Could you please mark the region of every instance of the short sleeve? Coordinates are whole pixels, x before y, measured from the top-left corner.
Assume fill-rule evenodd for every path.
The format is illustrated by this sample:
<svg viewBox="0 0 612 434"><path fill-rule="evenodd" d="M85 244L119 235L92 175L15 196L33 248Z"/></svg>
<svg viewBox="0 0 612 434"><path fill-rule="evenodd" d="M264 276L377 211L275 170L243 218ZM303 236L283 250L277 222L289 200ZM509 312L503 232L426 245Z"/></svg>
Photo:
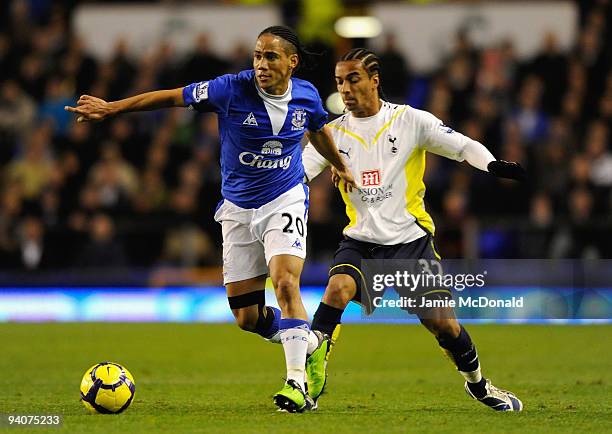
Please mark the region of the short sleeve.
<svg viewBox="0 0 612 434"><path fill-rule="evenodd" d="M322 101L317 91L314 89L315 96L316 96L314 105L309 121L307 128L311 131L319 131L324 127L328 120L328 114L323 107Z"/></svg>
<svg viewBox="0 0 612 434"><path fill-rule="evenodd" d="M196 110L202 112L208 112L227 113L232 95L236 76L228 74L216 78L212 80L193 83L183 88L183 96L185 105L193 107Z"/></svg>
<svg viewBox="0 0 612 434"><path fill-rule="evenodd" d="M304 182L308 183L312 180L324 170L330 163L315 149L313 145L309 142L305 147L302 153L302 160L304 168L305 177Z"/></svg>

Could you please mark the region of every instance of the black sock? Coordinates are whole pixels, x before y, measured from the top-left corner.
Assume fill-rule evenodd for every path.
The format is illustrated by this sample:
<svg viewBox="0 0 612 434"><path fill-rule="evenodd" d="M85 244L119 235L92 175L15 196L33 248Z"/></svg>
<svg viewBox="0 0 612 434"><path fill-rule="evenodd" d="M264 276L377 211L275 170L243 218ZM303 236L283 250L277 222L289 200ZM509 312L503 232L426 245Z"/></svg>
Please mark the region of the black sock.
<svg viewBox="0 0 612 434"><path fill-rule="evenodd" d="M320 331L331 337L336 326L341 323L341 317L344 310L336 308L321 302L317 310L314 315L311 327L311 329Z"/></svg>
<svg viewBox="0 0 612 434"><path fill-rule="evenodd" d="M454 362L457 368L466 378L471 392L478 398L482 397L486 395L486 380L483 376L478 382L472 382L465 374L478 370L480 366L476 349L469 335L462 325L459 336L455 338L444 336L437 337L440 347L444 349Z"/></svg>

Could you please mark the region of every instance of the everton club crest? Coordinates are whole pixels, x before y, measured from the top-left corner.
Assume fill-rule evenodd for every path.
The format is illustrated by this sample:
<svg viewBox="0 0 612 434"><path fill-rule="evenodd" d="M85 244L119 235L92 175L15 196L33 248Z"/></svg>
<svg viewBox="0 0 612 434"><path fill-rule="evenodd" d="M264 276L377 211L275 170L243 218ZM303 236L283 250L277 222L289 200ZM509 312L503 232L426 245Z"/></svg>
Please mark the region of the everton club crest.
<svg viewBox="0 0 612 434"><path fill-rule="evenodd" d="M292 131L303 130L306 122L306 113L304 109L296 109L293 111L291 123L292 123Z"/></svg>

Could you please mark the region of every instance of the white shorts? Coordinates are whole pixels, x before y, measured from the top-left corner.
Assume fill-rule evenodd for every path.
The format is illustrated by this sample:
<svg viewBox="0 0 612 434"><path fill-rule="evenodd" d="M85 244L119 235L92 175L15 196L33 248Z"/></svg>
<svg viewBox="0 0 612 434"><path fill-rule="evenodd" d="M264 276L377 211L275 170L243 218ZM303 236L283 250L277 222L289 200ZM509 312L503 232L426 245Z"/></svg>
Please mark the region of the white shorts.
<svg viewBox="0 0 612 434"><path fill-rule="evenodd" d="M267 275L269 262L274 255L288 254L302 258L306 257L307 214L308 208L308 188L303 184L299 184L272 201L258 208L250 209L242 208L225 199L215 214L215 220L222 224L223 246L223 272L224 284L235 282L263 275Z"/></svg>

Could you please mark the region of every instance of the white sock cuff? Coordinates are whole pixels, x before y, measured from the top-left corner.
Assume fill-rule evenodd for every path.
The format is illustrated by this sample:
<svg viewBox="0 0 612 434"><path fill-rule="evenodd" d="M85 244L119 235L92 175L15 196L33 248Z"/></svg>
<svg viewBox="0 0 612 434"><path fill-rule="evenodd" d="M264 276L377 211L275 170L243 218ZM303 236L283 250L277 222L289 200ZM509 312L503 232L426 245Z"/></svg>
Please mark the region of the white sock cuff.
<svg viewBox="0 0 612 434"><path fill-rule="evenodd" d="M467 372L459 371L461 375L465 378L467 382L472 383L477 383L481 381L482 379L481 371L480 367L475 370L470 372Z"/></svg>

